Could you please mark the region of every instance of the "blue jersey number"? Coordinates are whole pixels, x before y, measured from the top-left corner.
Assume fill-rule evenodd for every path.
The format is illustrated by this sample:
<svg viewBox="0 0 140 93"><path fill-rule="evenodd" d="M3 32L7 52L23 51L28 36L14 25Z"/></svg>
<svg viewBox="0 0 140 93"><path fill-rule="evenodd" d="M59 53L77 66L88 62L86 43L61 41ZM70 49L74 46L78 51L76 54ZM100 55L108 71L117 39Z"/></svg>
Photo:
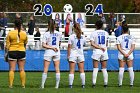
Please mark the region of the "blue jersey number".
<svg viewBox="0 0 140 93"><path fill-rule="evenodd" d="M79 50L81 47L80 39L79 41L78 39L77 46Z"/></svg>
<svg viewBox="0 0 140 93"><path fill-rule="evenodd" d="M56 37L52 37L52 45L56 45Z"/></svg>
<svg viewBox="0 0 140 93"><path fill-rule="evenodd" d="M125 39L126 44L125 47L126 48L128 48L129 39Z"/></svg>
<svg viewBox="0 0 140 93"><path fill-rule="evenodd" d="M98 4L96 7L94 12L97 13L98 13L98 15L103 13L103 5L102 4Z"/></svg>
<svg viewBox="0 0 140 93"><path fill-rule="evenodd" d="M105 36L98 36L98 44L105 44Z"/></svg>

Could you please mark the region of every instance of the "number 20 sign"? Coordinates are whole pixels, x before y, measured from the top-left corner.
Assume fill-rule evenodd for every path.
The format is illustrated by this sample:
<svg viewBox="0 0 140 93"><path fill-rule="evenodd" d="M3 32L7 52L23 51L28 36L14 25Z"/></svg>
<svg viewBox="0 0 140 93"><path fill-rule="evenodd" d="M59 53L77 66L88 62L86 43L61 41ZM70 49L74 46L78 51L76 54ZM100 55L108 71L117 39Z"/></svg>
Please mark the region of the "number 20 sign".
<svg viewBox="0 0 140 93"><path fill-rule="evenodd" d="M98 14L98 15L102 13L103 13L103 5L102 4L98 4L95 9L94 11L94 6L92 4L88 4L85 6L85 10L88 10L86 12L86 16L93 16L95 12L96 13Z"/></svg>

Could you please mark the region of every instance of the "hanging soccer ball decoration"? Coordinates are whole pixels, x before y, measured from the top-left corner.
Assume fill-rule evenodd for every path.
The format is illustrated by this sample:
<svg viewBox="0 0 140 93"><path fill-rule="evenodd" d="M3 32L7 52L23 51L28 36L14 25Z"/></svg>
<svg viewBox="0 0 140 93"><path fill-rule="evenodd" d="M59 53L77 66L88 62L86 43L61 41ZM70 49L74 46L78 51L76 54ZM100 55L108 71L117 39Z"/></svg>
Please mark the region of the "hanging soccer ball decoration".
<svg viewBox="0 0 140 93"><path fill-rule="evenodd" d="M70 4L66 4L63 9L65 13L71 13L73 9L73 8Z"/></svg>

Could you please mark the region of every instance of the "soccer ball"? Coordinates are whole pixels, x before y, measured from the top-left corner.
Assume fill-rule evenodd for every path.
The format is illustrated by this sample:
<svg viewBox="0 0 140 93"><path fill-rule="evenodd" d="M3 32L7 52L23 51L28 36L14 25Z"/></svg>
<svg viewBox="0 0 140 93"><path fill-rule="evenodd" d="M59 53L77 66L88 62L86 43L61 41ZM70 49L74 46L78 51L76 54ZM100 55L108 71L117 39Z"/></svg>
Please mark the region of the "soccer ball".
<svg viewBox="0 0 140 93"><path fill-rule="evenodd" d="M73 9L71 5L70 4L66 4L63 9L65 13L71 13Z"/></svg>

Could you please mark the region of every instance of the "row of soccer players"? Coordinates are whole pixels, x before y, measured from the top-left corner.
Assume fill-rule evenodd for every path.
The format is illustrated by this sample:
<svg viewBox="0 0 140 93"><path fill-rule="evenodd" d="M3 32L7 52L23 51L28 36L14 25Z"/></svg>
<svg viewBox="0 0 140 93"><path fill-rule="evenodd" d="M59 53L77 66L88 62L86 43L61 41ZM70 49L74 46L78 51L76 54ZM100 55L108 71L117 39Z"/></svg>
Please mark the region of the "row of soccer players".
<svg viewBox="0 0 140 93"><path fill-rule="evenodd" d="M13 87L14 73L15 66L16 62L18 62L20 71L20 75L22 84L22 87L25 88L25 74L24 70L25 56L25 49L21 46L27 43L27 37L25 33L26 32L20 31L20 22L18 19L15 23L16 30L12 31L9 32L6 39L6 46L9 51L9 56L8 56L10 68L9 75L9 87L11 88ZM44 88L45 82L47 78L47 76L49 65L52 59L54 61L54 65L56 72L56 84L55 88L59 88L60 76L60 71L59 67L60 61L60 51L59 47L61 42L61 33L55 30L55 21L51 18L48 23L48 32L45 33L43 37L42 45L45 49L44 58L44 71L42 75L41 89L42 88ZM108 37L109 37L107 32L103 30L102 31L103 24L104 23L100 20L96 22L96 30L91 34L90 39L91 46L93 47L93 53L91 57L93 60L93 66L94 66L93 70L92 83L94 88L96 84L96 80L98 72L98 63L101 62L102 69L104 80L104 87L107 87L108 83L108 75L106 67L106 65L108 58L107 47ZM85 44L86 46L86 40L84 36L78 23L74 23L73 28L74 34L73 34L69 36L68 45L68 52L67 56L69 63L70 68L69 79L69 87L72 88L74 77L75 66L77 62L78 64L79 70L82 83L82 88L85 88L85 82L84 61L84 57L83 48ZM133 64L133 51L135 47L135 41L134 37L128 34L128 27L124 25L123 30L123 34L117 38L117 47L119 51L118 57L119 61L119 67L120 65L119 72L119 87L122 86L123 77L124 69L125 64L127 64L129 73L130 75L130 85L132 88L134 79ZM12 40L15 42L20 45L17 47L20 47L19 51L14 50L14 48L18 49L17 48L16 46L11 47L13 44L11 39L15 39L14 36L15 34L16 40Z"/></svg>

